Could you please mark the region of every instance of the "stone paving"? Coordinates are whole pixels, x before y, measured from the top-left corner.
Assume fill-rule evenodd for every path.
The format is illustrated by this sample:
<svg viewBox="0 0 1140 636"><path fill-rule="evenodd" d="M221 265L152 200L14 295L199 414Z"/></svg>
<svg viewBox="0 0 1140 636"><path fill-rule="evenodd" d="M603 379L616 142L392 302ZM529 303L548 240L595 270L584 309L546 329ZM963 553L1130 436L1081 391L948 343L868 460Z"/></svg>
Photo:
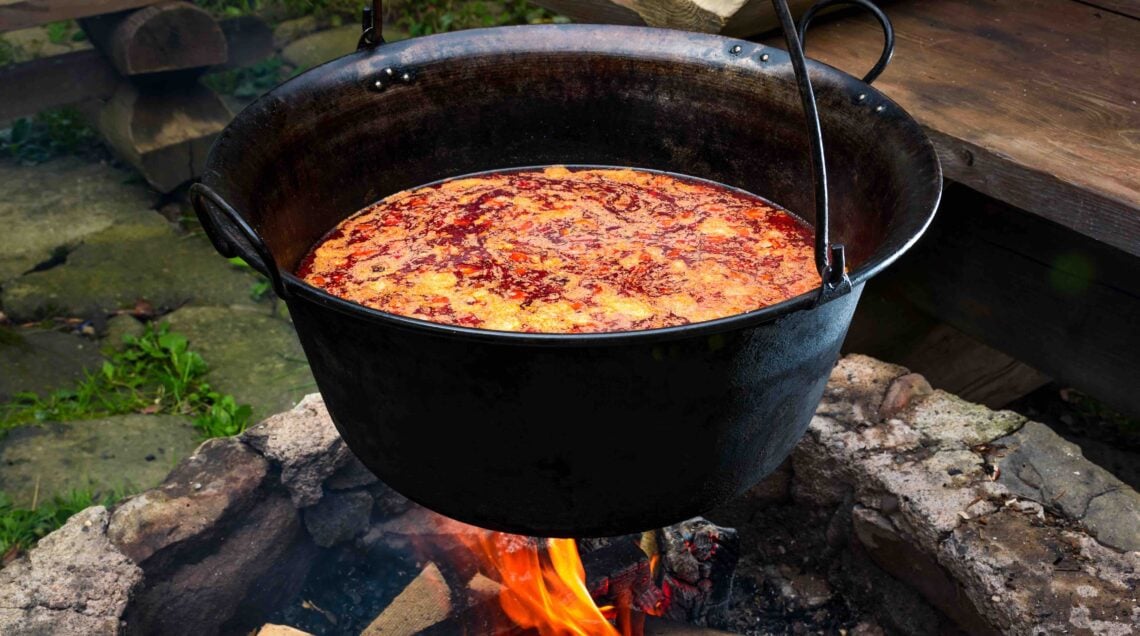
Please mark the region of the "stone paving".
<svg viewBox="0 0 1140 636"><path fill-rule="evenodd" d="M253 407L255 420L288 408L316 388L282 304L251 297L257 277L220 257L200 233L182 231L154 209L159 199L130 173L106 164L74 158L60 158L41 165L27 167L4 159L0 164L0 288L0 400L28 391L43 395L73 386L87 372L98 370L104 358L100 351L121 345L124 334L140 334L144 324L131 315L140 303L157 320L188 336L191 349L200 353L211 368L206 378L213 388ZM0 440L0 490L20 506L72 489L133 492L153 486L202 440L187 417L137 414L16 429Z"/></svg>

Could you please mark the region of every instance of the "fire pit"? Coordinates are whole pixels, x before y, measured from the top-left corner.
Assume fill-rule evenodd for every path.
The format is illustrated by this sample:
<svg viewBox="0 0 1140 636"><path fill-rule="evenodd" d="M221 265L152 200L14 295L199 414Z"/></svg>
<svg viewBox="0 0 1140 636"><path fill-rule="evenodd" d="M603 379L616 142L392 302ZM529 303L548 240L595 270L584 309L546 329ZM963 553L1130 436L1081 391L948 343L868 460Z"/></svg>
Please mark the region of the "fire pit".
<svg viewBox="0 0 1140 636"><path fill-rule="evenodd" d="M213 147L203 181L194 191L197 210L215 245L226 256L240 255L269 277L290 310L317 382L338 428L357 456L396 490L435 511L484 527L540 536L612 535L670 525L732 498L778 466L805 430L838 352L864 282L903 253L924 231L940 198L941 174L934 150L914 120L867 83L821 64L805 64L786 5L776 0L793 55L745 41L655 29L570 25L486 29L370 46L290 80L242 112ZM636 166L685 174L756 192L800 214L814 209L820 288L779 304L732 317L671 328L606 334L523 334L470 329L400 317L349 303L301 282L292 272L309 247L347 215L388 194L443 178L492 169L549 164ZM824 172L823 140L834 170Z"/></svg>

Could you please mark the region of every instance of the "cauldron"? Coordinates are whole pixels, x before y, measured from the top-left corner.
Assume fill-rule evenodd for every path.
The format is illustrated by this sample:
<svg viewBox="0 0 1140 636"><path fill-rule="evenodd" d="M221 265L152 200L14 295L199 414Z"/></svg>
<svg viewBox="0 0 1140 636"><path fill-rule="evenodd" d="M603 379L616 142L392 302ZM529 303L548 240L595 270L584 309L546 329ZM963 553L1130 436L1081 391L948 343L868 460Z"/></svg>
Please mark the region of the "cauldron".
<svg viewBox="0 0 1140 636"><path fill-rule="evenodd" d="M816 62L806 64L783 0L776 0L791 52L718 36L636 27L569 25L502 27L431 36L363 49L290 79L242 111L216 141L192 198L214 246L225 256L239 255L267 276L286 303L321 393L339 431L359 460L397 491L442 514L483 527L538 536L612 535L667 525L701 513L750 487L780 464L806 430L835 361L865 282L901 255L925 231L940 200L941 170L933 148L916 122L868 83ZM481 171L550 164L630 166L690 175L754 192L801 214L815 208L820 289L746 314L679 327L601 334L506 333L431 323L376 311L329 295L290 274L312 245L345 217L389 194L441 179ZM819 126L833 170L824 172Z"/></svg>

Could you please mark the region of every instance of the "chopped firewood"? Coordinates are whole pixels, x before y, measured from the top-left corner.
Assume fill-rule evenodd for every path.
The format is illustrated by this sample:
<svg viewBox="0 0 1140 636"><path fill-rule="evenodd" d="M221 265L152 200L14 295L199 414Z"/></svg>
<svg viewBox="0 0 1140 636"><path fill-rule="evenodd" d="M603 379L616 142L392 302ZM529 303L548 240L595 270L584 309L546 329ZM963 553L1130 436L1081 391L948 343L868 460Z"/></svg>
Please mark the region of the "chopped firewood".
<svg viewBox="0 0 1140 636"><path fill-rule="evenodd" d="M634 535L629 537L624 537L586 552L582 551L582 560L586 575L587 590L598 605L614 605L627 604L634 609L644 611L654 610L665 597L652 581L650 559L636 541L641 537Z"/></svg>
<svg viewBox="0 0 1140 636"><path fill-rule="evenodd" d="M383 634L392 634L397 635L419 633L447 619L451 614L453 605L451 592L438 567L433 563L429 563L424 569L362 632L362 636L377 636Z"/></svg>
<svg viewBox="0 0 1140 636"><path fill-rule="evenodd" d="M312 634L286 625L266 624L256 633L256 636L312 636Z"/></svg>
<svg viewBox="0 0 1140 636"><path fill-rule="evenodd" d="M228 44L222 29L210 13L189 2L179 1L167 1L130 12L111 13L85 19L81 23L90 40L107 58L121 75L128 76L212 66L225 63L228 58Z"/></svg>

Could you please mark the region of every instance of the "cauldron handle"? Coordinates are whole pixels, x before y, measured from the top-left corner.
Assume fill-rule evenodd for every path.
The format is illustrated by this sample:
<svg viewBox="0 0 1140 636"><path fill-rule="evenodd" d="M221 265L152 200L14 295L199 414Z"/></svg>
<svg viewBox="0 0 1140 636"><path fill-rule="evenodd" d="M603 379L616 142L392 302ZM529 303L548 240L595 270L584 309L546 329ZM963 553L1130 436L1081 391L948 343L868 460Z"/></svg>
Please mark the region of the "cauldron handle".
<svg viewBox="0 0 1140 636"><path fill-rule="evenodd" d="M374 47L385 43L382 32L383 26L383 13L382 0L371 0L370 5L366 5L362 12L362 33L357 46L357 50Z"/></svg>
<svg viewBox="0 0 1140 636"><path fill-rule="evenodd" d="M822 281L820 294L817 299L817 306L852 291L852 285L847 273L844 245L830 243L829 206L827 173L821 126L817 104L806 66L802 38L817 10L842 2L856 4L872 11L884 27L886 35L886 46L879 62L868 75L868 82L874 79L885 67L893 52L893 30L887 17L867 0L822 0L807 11L798 30L785 0L771 0L783 31L807 123L815 196L816 219L815 230L815 262Z"/></svg>
<svg viewBox="0 0 1140 636"><path fill-rule="evenodd" d="M801 18L798 28L798 35L801 42L801 46L806 47L806 33L813 19L821 10L838 5L854 5L865 9L876 18L884 32L884 46L880 56L873 68L861 79L864 83L871 84L879 77L893 57L895 42L895 37L892 24L886 14L879 7L869 0L821 0L808 8Z"/></svg>
<svg viewBox="0 0 1140 636"><path fill-rule="evenodd" d="M219 253L228 258L239 256L256 270L268 277L274 291L280 299L286 299L288 294L284 286L280 271L272 254L260 236L236 210L210 187L200 182L191 186L189 193L192 205L207 235ZM222 213L225 218L220 224L210 206Z"/></svg>

